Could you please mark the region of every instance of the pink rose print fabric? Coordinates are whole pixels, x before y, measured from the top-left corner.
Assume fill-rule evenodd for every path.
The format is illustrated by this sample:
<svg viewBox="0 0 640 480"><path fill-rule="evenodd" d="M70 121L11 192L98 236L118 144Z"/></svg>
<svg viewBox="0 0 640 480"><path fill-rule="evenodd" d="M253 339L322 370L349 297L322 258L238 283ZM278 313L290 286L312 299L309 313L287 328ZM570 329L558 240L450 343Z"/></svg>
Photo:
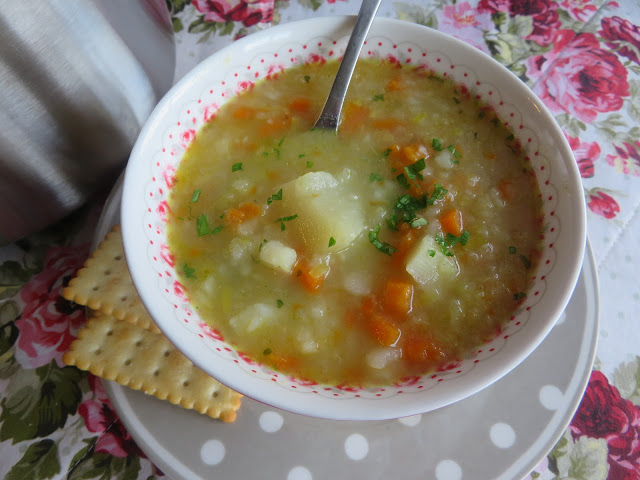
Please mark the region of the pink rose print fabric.
<svg viewBox="0 0 640 480"><path fill-rule="evenodd" d="M617 111L622 107L625 97L629 96L629 87L626 68L621 64L616 55L602 48L596 36L591 33L577 34L570 30L560 30L555 34L552 50L545 54L529 58L527 75L534 83L534 90L553 113L569 113L584 122L592 122L601 113Z"/></svg>
<svg viewBox="0 0 640 480"><path fill-rule="evenodd" d="M588 207L591 211L608 219L614 218L620 211L620 207L616 200L606 193L600 190L595 190L587 193L587 203Z"/></svg>
<svg viewBox="0 0 640 480"><path fill-rule="evenodd" d="M594 162L599 158L601 151L600 147L597 142L583 142L577 137L566 136L572 149L581 174L582 178L590 178L594 176Z"/></svg>
<svg viewBox="0 0 640 480"><path fill-rule="evenodd" d="M442 12L438 25L438 29L443 32L448 33L488 54L490 53L483 37L483 31L493 29L490 12L479 12L467 2L463 2L458 4L449 6L444 6Z"/></svg>
<svg viewBox="0 0 640 480"><path fill-rule="evenodd" d="M610 384L606 377L600 371L593 371L585 395L577 412L570 426L570 430L574 439L583 436L606 440L609 448L608 462L610 469L608 478L618 480L638 480L640 476L640 407L621 397L618 390Z"/></svg>
<svg viewBox="0 0 640 480"><path fill-rule="evenodd" d="M192 3L199 12L203 13L205 21L218 22L226 22L231 21L240 22L246 27L250 27L259 23L270 22L273 14L273 2L266 0L251 1L247 0L193 0Z"/></svg>
<svg viewBox="0 0 640 480"><path fill-rule="evenodd" d="M85 321L84 308L67 301L61 295L62 290L83 264L88 253L88 246L79 247L52 247L47 254L43 270L29 281L23 288L20 294L20 300L25 303L22 314L16 324L20 332L17 345L16 358L24 368L32 369L48 364L54 358L59 366L63 366L61 356L66 351Z"/></svg>
<svg viewBox="0 0 640 480"><path fill-rule="evenodd" d="M97 452L109 454L119 457L126 457L130 455L138 455L146 459L145 454L141 451L124 427L113 409L106 393L99 378L90 374L88 378L91 389L94 394L94 398L85 401L79 405L78 412L82 417L88 430L99 435L95 448Z"/></svg>

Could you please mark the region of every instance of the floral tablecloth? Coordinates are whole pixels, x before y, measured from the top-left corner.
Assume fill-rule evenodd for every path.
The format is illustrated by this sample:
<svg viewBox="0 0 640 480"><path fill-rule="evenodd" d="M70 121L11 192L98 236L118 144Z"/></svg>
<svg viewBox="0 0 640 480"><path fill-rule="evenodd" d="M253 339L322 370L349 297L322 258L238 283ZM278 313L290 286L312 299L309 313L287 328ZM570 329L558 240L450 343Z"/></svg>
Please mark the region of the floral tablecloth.
<svg viewBox="0 0 640 480"><path fill-rule="evenodd" d="M529 477L549 479L640 479L640 293L636 276L640 261L638 242L640 231L640 5L636 0L473 0L383 1L379 15L423 24L455 36L499 60L521 78L544 101L566 133L582 175L589 212L588 230L600 281L601 319L596 362L584 397L567 431ZM92 237L107 191L57 225L0 249L0 477L8 479L89 478L145 479L164 476L139 449L118 418L98 378L62 364L61 357L85 320L84 309L64 300L59 294L88 256ZM176 81L204 57L236 39L269 26L311 16L356 13L360 2L349 0L169 0L177 47Z"/></svg>

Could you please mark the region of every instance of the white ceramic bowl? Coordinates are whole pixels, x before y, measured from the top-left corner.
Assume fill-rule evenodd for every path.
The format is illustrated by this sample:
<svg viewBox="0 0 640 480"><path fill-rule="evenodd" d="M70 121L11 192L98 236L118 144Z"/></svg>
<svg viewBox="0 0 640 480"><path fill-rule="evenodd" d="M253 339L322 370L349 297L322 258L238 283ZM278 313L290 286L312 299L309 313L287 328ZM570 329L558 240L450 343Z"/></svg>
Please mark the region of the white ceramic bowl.
<svg viewBox="0 0 640 480"><path fill-rule="evenodd" d="M521 140L534 167L541 189L545 217L544 250L532 287L520 313L512 317L501 334L450 369L402 383L367 389L342 388L305 382L274 371L240 354L202 321L188 301L176 275L167 244L165 217L173 175L193 135L225 101L276 69L286 68L319 57L340 58L354 22L354 17L330 17L305 20L273 27L242 39L206 59L170 90L149 118L134 147L126 172L122 205L122 227L126 256L134 282L148 311L165 334L194 364L232 389L267 404L293 412L330 419L368 420L394 418L430 411L462 399L495 382L525 359L544 339L568 303L579 276L586 242L586 212L580 175L564 135L540 100L515 76L491 58L464 43L426 27L388 19L376 19L362 53L362 57L393 57L403 64L425 64L431 69L456 80L493 107Z"/></svg>

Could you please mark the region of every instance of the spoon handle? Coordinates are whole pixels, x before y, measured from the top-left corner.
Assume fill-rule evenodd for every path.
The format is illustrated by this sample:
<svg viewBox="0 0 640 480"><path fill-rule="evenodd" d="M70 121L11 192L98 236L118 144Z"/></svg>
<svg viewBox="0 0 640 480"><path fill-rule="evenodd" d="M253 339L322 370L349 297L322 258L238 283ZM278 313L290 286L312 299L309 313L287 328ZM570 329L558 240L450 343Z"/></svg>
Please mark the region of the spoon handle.
<svg viewBox="0 0 640 480"><path fill-rule="evenodd" d="M356 21L355 25L349 40L332 87L320 115L317 120L313 128L337 131L339 119L347 89L358 58L370 27L380 4L382 0L363 0Z"/></svg>

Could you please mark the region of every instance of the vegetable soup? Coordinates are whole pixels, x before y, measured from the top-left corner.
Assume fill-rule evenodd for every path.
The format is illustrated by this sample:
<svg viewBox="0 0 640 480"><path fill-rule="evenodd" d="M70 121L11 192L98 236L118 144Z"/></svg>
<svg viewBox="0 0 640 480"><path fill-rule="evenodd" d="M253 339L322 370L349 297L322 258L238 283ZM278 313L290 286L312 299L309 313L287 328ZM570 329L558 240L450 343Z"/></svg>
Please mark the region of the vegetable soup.
<svg viewBox="0 0 640 480"><path fill-rule="evenodd" d="M283 373L323 383L366 386L380 385L447 367L495 336L522 303L538 262L542 229L542 206L536 178L517 138L489 107L472 98L469 91L427 70L379 60L359 61L345 103L338 134L311 129L337 72L338 62L319 62L298 66L272 75L224 104L196 136L179 165L170 197L169 243L181 281L199 315L242 353Z"/></svg>

